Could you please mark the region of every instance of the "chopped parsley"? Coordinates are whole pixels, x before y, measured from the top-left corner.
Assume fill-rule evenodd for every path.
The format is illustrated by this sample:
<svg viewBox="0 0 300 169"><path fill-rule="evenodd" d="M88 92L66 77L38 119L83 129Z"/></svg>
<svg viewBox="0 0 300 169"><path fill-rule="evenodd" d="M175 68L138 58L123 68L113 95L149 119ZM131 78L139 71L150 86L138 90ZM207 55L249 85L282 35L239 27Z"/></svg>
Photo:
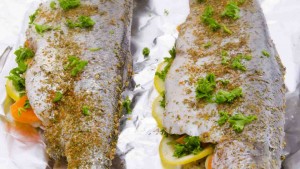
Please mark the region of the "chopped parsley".
<svg viewBox="0 0 300 169"><path fill-rule="evenodd" d="M249 124L253 121L257 119L257 117L253 115L246 116L240 113L238 114L236 114L230 117L228 121L232 127L234 131L238 132L239 133L243 131L245 125Z"/></svg>
<svg viewBox="0 0 300 169"><path fill-rule="evenodd" d="M207 49L212 46L212 43L210 42L208 42L202 46L206 49Z"/></svg>
<svg viewBox="0 0 300 169"><path fill-rule="evenodd" d="M206 7L201 17L202 22L209 27L212 31L216 31L220 29L221 27L221 26L216 20L212 18L214 12L212 7L211 6L207 6L209 7Z"/></svg>
<svg viewBox="0 0 300 169"><path fill-rule="evenodd" d="M29 24L33 24L33 23L37 16L39 12L39 10L36 10L33 14L29 16L30 21Z"/></svg>
<svg viewBox="0 0 300 169"><path fill-rule="evenodd" d="M267 57L270 57L270 55L266 50L262 50L262 54Z"/></svg>
<svg viewBox="0 0 300 169"><path fill-rule="evenodd" d="M242 57L238 56L236 57L232 60L231 68L232 67L234 69L244 71L248 70L246 68L242 63Z"/></svg>
<svg viewBox="0 0 300 169"><path fill-rule="evenodd" d="M166 100L165 91L161 93L162 99L160 102L160 106L164 108L165 108L166 104Z"/></svg>
<svg viewBox="0 0 300 169"><path fill-rule="evenodd" d="M169 54L172 56L169 58L164 58L164 60L167 64L161 72L156 72L155 75L157 76L164 81L165 81L166 76L170 68L172 63L176 56L176 51L174 46L169 52Z"/></svg>
<svg viewBox="0 0 300 169"><path fill-rule="evenodd" d="M23 107L19 107L18 110L18 116L21 116L24 111L25 113L26 109L30 109L31 107L30 102L29 104L29 100L26 100Z"/></svg>
<svg viewBox="0 0 300 169"><path fill-rule="evenodd" d="M223 85L225 86L229 84L230 82L230 81L226 79L227 80L223 79L221 80L219 80L222 84Z"/></svg>
<svg viewBox="0 0 300 169"><path fill-rule="evenodd" d="M125 100L124 100L122 104L123 108L125 108L125 109L127 113L127 114L131 114L132 112L131 105L131 101L128 96L127 96Z"/></svg>
<svg viewBox="0 0 300 169"><path fill-rule="evenodd" d="M173 156L179 158L192 154L196 155L197 154L201 151L202 151L202 146L201 148L200 140L198 136L188 136L184 138L184 142L183 144L179 143L176 143L175 146L175 150Z"/></svg>
<svg viewBox="0 0 300 169"><path fill-rule="evenodd" d="M198 100L203 99L211 99L212 97L212 95L216 87L215 75L211 73L204 78L200 78L197 82L196 91L196 97Z"/></svg>
<svg viewBox="0 0 300 169"><path fill-rule="evenodd" d="M23 114L22 113L26 111L27 110L23 107L19 107L18 110L18 115L19 117Z"/></svg>
<svg viewBox="0 0 300 169"><path fill-rule="evenodd" d="M75 8L81 5L79 4L81 3L80 0L58 0L60 6L63 10L67 10Z"/></svg>
<svg viewBox="0 0 300 169"><path fill-rule="evenodd" d="M240 97L242 97L243 93L242 90L243 89L239 87L239 88L234 89L231 91L227 91L221 90L216 93L215 98L215 102L219 104L224 103L231 103L236 99Z"/></svg>
<svg viewBox="0 0 300 169"><path fill-rule="evenodd" d="M84 106L83 105L82 110L83 115L88 116L91 114L88 106Z"/></svg>
<svg viewBox="0 0 300 169"><path fill-rule="evenodd" d="M53 30L53 27L48 25L41 25L35 24L35 29L37 33L42 34L47 31Z"/></svg>
<svg viewBox="0 0 300 169"><path fill-rule="evenodd" d="M144 48L142 54L143 52L144 57L148 57L150 53L150 49L146 47Z"/></svg>
<svg viewBox="0 0 300 169"><path fill-rule="evenodd" d="M77 57L73 56L69 56L68 61L69 62L65 67L65 69L71 69L71 75L73 76L77 76L78 73L82 72L85 67L87 66L88 62L89 61L81 60Z"/></svg>
<svg viewBox="0 0 300 169"><path fill-rule="evenodd" d="M221 60L222 65L224 65L228 64L229 59L229 55L227 51L223 51L221 52L222 62Z"/></svg>
<svg viewBox="0 0 300 169"><path fill-rule="evenodd" d="M12 81L12 83L16 90L20 92L25 92L25 79L23 75L27 69L27 60L33 58L34 56L34 52L30 49L25 47L23 48L21 47L13 53L16 55L16 59L15 60L18 65L19 66L11 70L8 77L7 78Z"/></svg>
<svg viewBox="0 0 300 169"><path fill-rule="evenodd" d="M75 27L82 28L90 28L94 26L95 24L95 22L88 16L79 16L77 20L78 21L73 21L68 19L66 23L66 25L70 28L77 28Z"/></svg>
<svg viewBox="0 0 300 169"><path fill-rule="evenodd" d="M252 60L252 55L244 55L243 58L248 61Z"/></svg>
<svg viewBox="0 0 300 169"><path fill-rule="evenodd" d="M197 0L198 3L202 3L206 1L204 0Z"/></svg>
<svg viewBox="0 0 300 169"><path fill-rule="evenodd" d="M232 1L230 2L226 5L226 6L224 11L223 11L221 15L222 17L226 17L236 20L240 18L240 11L239 7L238 7L236 2Z"/></svg>
<svg viewBox="0 0 300 169"><path fill-rule="evenodd" d="M101 50L103 49L99 47L100 48L89 48L89 51L94 52Z"/></svg>
<svg viewBox="0 0 300 169"><path fill-rule="evenodd" d="M223 31L226 33L230 34L231 36L232 32L227 26L223 24L222 27Z"/></svg>
<svg viewBox="0 0 300 169"><path fill-rule="evenodd" d="M64 95L60 92L56 92L52 101L55 103L60 102L58 101L62 101L61 100L63 96Z"/></svg>
<svg viewBox="0 0 300 169"><path fill-rule="evenodd" d="M31 107L30 102L29 104L29 100L26 100L23 107L26 109L30 109Z"/></svg>
<svg viewBox="0 0 300 169"><path fill-rule="evenodd" d="M163 137L168 137L170 134L166 132L164 128L162 129L161 129L160 133L161 131L161 135L165 136Z"/></svg>
<svg viewBox="0 0 300 169"><path fill-rule="evenodd" d="M53 1L50 3L50 8L53 10L57 9L56 8L56 3L57 2Z"/></svg>
<svg viewBox="0 0 300 169"><path fill-rule="evenodd" d="M228 120L229 119L229 115L228 112L222 111L219 112L220 116L219 120L217 122L220 126L224 125Z"/></svg>

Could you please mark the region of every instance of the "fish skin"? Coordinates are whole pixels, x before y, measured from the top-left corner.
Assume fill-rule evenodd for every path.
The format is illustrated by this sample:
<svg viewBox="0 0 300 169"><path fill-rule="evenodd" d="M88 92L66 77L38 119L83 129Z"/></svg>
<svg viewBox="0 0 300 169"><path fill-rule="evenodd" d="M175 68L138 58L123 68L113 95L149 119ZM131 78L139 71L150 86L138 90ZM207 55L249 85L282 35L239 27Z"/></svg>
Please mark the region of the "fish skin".
<svg viewBox="0 0 300 169"><path fill-rule="evenodd" d="M200 19L205 6L211 5L218 12L223 10L228 1L222 0L216 4L213 0L208 0L204 3L200 4L195 1L190 1L190 13L185 23L180 26L179 30L180 34L176 44L176 49L177 55L168 73L166 80L166 110L163 117L163 126L168 133L175 134L185 134L195 136L199 136L202 142L216 144L213 160L213 168L254 168L275 169L281 167L281 158L284 141L284 121L285 93L284 76L285 70L280 60L274 45L270 38L264 16L258 2L255 0L246 1L241 7L241 18L233 22L228 19L219 19L218 21L226 24L233 31L233 35L226 35L220 30L214 33L203 24ZM215 73L217 79L226 79L230 80L230 84L227 88L242 87L243 91L243 97L235 101L231 104L218 105L214 103L208 103L204 101L196 102L195 84L199 78L204 77L209 73ZM224 110L232 114L241 113L248 115L254 115L258 118L250 124L246 125L242 133L235 133L228 123L222 126L218 125L217 121L220 117L218 112ZM244 72L221 66L221 53L222 49L226 49L231 57L239 53L247 53L252 55L252 60L243 62L247 70ZM200 47L209 41L214 45L207 49ZM262 56L263 49L270 53L270 57ZM217 84L217 90L223 86ZM218 13L212 17L218 18Z"/></svg>
<svg viewBox="0 0 300 169"><path fill-rule="evenodd" d="M30 103L39 119L41 120L45 129L44 135L45 137L47 152L52 159L59 160L66 157L68 164L68 168L91 168L100 169L109 168L115 153L121 107L121 93L126 86L132 72L132 60L130 52L130 42L131 23L133 3L132 0L121 0L117 1L113 0L81 0L81 4L79 7L65 11L59 8L58 1L55 1L57 5L55 10L50 8L50 1L44 3L40 5L38 14L34 23L48 25L58 29L48 31L42 34L38 34L32 24L27 31L27 41L29 45L35 52L35 56L26 73L26 90ZM67 63L68 56L74 56L78 57L82 60L88 61L88 65L75 77L70 76L69 70L64 68ZM95 22L94 28L83 29L77 28L71 29L66 26L66 19L76 20L79 15L90 16ZM58 91L64 94L61 101L57 103L52 102L54 95ZM89 106L90 115L86 116L82 113L82 106ZM89 48L101 48L101 50L95 51L90 51Z"/></svg>

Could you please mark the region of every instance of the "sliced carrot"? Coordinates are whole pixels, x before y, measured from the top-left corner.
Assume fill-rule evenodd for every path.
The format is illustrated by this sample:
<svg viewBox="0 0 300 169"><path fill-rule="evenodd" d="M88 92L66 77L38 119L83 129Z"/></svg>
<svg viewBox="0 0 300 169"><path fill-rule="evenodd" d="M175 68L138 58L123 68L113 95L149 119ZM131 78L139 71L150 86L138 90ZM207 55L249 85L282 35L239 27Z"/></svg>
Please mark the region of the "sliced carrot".
<svg viewBox="0 0 300 169"><path fill-rule="evenodd" d="M177 143L184 144L184 138L187 136L185 135L175 140Z"/></svg>
<svg viewBox="0 0 300 169"><path fill-rule="evenodd" d="M212 169L213 153L212 155L210 155L206 158L205 165L206 169Z"/></svg>
<svg viewBox="0 0 300 169"><path fill-rule="evenodd" d="M11 104L10 111L11 109L11 114L15 121L22 123L31 124L36 122L40 122L40 121L35 114L32 108L24 108L25 103L28 99L27 96L24 96L19 99L21 100L16 101L12 106Z"/></svg>

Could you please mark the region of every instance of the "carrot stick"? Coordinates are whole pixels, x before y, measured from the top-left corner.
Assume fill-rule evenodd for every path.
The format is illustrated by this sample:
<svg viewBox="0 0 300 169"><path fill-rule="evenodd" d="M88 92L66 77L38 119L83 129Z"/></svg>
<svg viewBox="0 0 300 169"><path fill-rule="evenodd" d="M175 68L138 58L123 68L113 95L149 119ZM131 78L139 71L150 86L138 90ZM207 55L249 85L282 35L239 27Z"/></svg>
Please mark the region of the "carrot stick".
<svg viewBox="0 0 300 169"><path fill-rule="evenodd" d="M27 96L24 96L19 99L21 100L16 101L12 106L11 104L10 111L11 109L11 114L15 121L22 123L31 124L40 121L35 114L32 108L25 108L24 106L27 100L28 100Z"/></svg>
<svg viewBox="0 0 300 169"><path fill-rule="evenodd" d="M209 155L206 159L205 164L206 169L212 169L212 167L213 155Z"/></svg>
<svg viewBox="0 0 300 169"><path fill-rule="evenodd" d="M177 143L184 144L184 138L187 136L185 135L175 140Z"/></svg>

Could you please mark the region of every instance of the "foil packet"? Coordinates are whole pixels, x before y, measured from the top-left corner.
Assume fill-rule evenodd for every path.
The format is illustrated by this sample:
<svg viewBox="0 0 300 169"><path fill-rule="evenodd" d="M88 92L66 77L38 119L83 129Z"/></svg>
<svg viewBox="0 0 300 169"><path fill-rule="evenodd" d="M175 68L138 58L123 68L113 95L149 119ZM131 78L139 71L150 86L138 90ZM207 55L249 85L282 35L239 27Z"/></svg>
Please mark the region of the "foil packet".
<svg viewBox="0 0 300 169"><path fill-rule="evenodd" d="M113 162L112 169L158 169L163 168L159 155L158 149L161 138L160 130L157 126L155 119L152 116L152 111L151 106L154 99L158 94L154 88L153 81L157 65L162 62L164 57L169 57L168 51L173 47L178 35L177 26L184 22L189 12L189 0L135 0L135 4L132 28L131 50L134 60L134 64L133 89L123 92L124 96L128 96L132 101L132 105L133 110L132 114L124 115L121 120L121 127L117 147L117 155ZM7 98L5 87L6 77L11 69L16 66L15 57L12 52L17 48L22 45L25 40L25 32L28 26L28 17L38 6L42 2L47 0L1 0L0 5L0 96L0 169L28 169L65 168L66 164L54 164L47 156L45 152L46 147L41 134L42 131L31 126L13 122L9 112L9 107L12 101ZM287 103L286 106L286 123L285 127L286 137L286 147L284 151L286 158L283 164L283 169L300 169L300 85L299 81L300 69L300 1L296 0L259 0L263 9L267 22L271 36L276 46L283 63L286 68L286 72L285 83L288 90L286 94ZM150 54L147 58L143 56L142 51L144 47L150 48ZM12 51L9 47L13 47Z"/></svg>

